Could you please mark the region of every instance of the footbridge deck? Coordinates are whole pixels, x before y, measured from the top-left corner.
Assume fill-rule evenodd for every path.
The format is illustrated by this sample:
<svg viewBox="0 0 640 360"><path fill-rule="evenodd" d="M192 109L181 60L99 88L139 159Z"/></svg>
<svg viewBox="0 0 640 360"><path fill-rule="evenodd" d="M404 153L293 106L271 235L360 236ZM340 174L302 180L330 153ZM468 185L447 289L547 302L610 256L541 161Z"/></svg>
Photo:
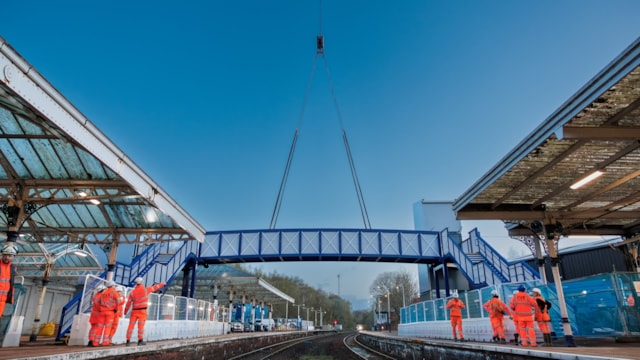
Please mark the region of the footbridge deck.
<svg viewBox="0 0 640 360"><path fill-rule="evenodd" d="M395 230L343 229L281 229L279 230L255 230L208 232L205 236L205 241L201 246L199 261L212 264L243 262L297 261L357 261L380 262L436 263L442 260L439 232Z"/></svg>

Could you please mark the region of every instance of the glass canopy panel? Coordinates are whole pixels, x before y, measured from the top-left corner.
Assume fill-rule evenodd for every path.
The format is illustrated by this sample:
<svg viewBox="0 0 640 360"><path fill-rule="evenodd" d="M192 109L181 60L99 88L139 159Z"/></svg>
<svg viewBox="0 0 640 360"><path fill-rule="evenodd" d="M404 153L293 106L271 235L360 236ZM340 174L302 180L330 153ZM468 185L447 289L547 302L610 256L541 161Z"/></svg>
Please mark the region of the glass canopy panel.
<svg viewBox="0 0 640 360"><path fill-rule="evenodd" d="M51 177L28 139L11 139L10 142L19 157L20 161L25 164L27 170L30 174L29 178L36 179L50 179Z"/></svg>
<svg viewBox="0 0 640 360"><path fill-rule="evenodd" d="M43 162L49 176L46 178L61 179L69 179L69 175L66 170L61 160L55 151L50 141L46 139L32 139L31 143L38 156L34 161L37 159Z"/></svg>

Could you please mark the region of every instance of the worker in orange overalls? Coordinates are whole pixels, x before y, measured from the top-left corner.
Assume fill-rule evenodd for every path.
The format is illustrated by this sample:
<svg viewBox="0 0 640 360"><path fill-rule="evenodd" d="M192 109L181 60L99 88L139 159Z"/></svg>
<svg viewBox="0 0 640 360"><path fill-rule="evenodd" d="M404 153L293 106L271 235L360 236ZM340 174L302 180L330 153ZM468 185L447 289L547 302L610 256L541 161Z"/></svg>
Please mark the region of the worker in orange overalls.
<svg viewBox="0 0 640 360"><path fill-rule="evenodd" d="M489 315L493 330L493 342L499 342L506 345L503 320L505 314L510 314L509 310L506 304L499 298L499 294L498 290L491 291L492 299L486 302L483 306L485 310L489 313Z"/></svg>
<svg viewBox="0 0 640 360"><path fill-rule="evenodd" d="M514 344L517 346L520 344L519 337L520 330L519 323L517 316L514 311L510 314L513 315L510 317L513 321L515 328L514 340ZM513 298L518 292L518 290L514 290L516 291L513 291Z"/></svg>
<svg viewBox="0 0 640 360"><path fill-rule="evenodd" d="M522 341L522 346L528 346L535 347L537 346L534 328L533 319L534 310L536 303L530 295L526 293L524 285L520 285L518 288L518 293L510 300L510 307L514 312L517 317L519 326L520 337Z"/></svg>
<svg viewBox="0 0 640 360"><path fill-rule="evenodd" d="M138 324L138 345L147 345L143 340L145 323L147 318L148 296L152 293L165 286L164 282L148 287L143 286L143 280L140 276L134 280L136 285L129 295L126 306L125 313L127 313L131 307L133 309L130 316L129 323L126 335L126 345L129 346L132 333L137 321Z"/></svg>
<svg viewBox="0 0 640 360"><path fill-rule="evenodd" d="M2 251L2 259L0 263L0 317L3 314L6 303L13 304L13 298L14 280L16 272L16 268L12 263L14 256L17 255L17 248L13 245L5 245Z"/></svg>
<svg viewBox="0 0 640 360"><path fill-rule="evenodd" d="M112 339L118 327L120 319L123 315L124 306L125 300L125 290L123 286L116 286L115 290L118 294L116 298L116 309L113 320L110 332L110 338Z"/></svg>
<svg viewBox="0 0 640 360"><path fill-rule="evenodd" d="M103 290L100 295L100 314L98 317L98 329L92 343L93 346L101 345L106 346L111 345L111 341L110 332L116 310L116 300L119 295L115 289L115 281L108 281L106 285L107 289ZM102 343L99 342L102 338Z"/></svg>
<svg viewBox="0 0 640 360"><path fill-rule="evenodd" d="M540 288L534 288L532 291L532 296L536 302L535 311L535 320L537 323L540 330L543 334L544 342L544 346L552 346L551 334L547 323L551 321L548 311L550 304L542 297Z"/></svg>
<svg viewBox="0 0 640 360"><path fill-rule="evenodd" d="M92 346L95 338L97 334L99 326L98 319L100 315L100 304L101 292L106 289L106 286L102 284L96 286L96 294L92 298L92 304L91 313L89 321L90 322L89 341L88 346Z"/></svg>
<svg viewBox="0 0 640 360"><path fill-rule="evenodd" d="M466 308L463 302L459 297L457 292L453 294L453 298L447 303L446 308L450 310L450 317L454 341L458 341L458 338L456 334L456 327L457 327L461 342L464 342L464 337L462 327L462 315L461 310Z"/></svg>

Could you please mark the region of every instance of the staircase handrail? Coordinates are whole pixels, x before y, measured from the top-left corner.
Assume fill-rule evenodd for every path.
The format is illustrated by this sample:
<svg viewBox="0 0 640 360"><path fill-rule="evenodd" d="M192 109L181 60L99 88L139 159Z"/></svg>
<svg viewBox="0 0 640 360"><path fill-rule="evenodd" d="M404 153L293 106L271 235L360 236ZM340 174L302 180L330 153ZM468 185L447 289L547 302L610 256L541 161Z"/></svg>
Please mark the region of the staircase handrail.
<svg viewBox="0 0 640 360"><path fill-rule="evenodd" d="M458 244L448 235L448 230L446 229L441 232L440 236L442 244L442 252L441 256L451 258L462 271L463 275L470 281L474 288L495 284L503 282L485 261L474 264L471 260ZM499 281L495 281L497 277Z"/></svg>
<svg viewBox="0 0 640 360"><path fill-rule="evenodd" d="M540 274L524 261L509 262L487 242L480 236L477 228L474 228L470 233L469 239L475 243L481 255L500 272L502 276L512 282L517 282L532 281L540 279Z"/></svg>
<svg viewBox="0 0 640 360"><path fill-rule="evenodd" d="M198 256L199 248L199 243L196 241L185 241L175 252L166 264L161 264L156 262L153 266L148 269L146 273L153 272L154 274L153 282L162 282L168 284L182 268L185 263L192 258ZM154 275L159 273L151 270L158 266L165 267L165 271L160 272L160 277ZM138 275L143 277L144 275Z"/></svg>

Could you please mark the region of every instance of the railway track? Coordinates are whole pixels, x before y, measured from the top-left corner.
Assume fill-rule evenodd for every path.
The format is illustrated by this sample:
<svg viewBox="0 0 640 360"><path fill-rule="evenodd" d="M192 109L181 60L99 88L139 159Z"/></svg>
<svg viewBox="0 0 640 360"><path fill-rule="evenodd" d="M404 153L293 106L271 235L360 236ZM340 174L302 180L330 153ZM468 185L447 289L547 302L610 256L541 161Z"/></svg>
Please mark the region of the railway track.
<svg viewBox="0 0 640 360"><path fill-rule="evenodd" d="M304 356L330 356L337 359L352 359L356 360L363 359L373 360L384 359L393 359L393 358L368 347L357 340L358 333L332 333L311 336L303 338L284 341L259 348L246 353L229 358L229 360L266 360L291 359L300 358Z"/></svg>
<svg viewBox="0 0 640 360"><path fill-rule="evenodd" d="M346 336L343 341L346 347L350 350L357 356L362 359L374 360L381 359L394 359L394 357L387 355L369 347L359 342L358 339L359 334L351 334Z"/></svg>

